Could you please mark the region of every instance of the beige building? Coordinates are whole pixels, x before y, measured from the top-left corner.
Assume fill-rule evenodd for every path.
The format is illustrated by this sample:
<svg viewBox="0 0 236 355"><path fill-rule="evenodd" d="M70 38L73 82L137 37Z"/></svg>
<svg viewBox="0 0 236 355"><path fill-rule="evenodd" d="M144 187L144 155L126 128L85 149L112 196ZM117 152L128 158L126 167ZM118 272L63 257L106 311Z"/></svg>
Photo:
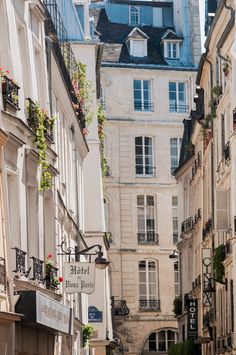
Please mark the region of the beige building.
<svg viewBox="0 0 236 355"><path fill-rule="evenodd" d="M234 332L235 312L234 247L235 221L234 164L235 114L234 59L232 55L234 46L235 27L234 18L235 6L233 1L219 1L214 19L209 30L205 45L206 51L202 56L197 77L196 111L190 116L188 135L186 127L183 139L183 158L176 174L178 185L178 197L183 201L183 205L179 212L182 222L182 238L178 245L181 268L181 282L182 308L178 317L180 331L184 329L185 333L180 334L180 341L188 338L189 329L188 320L190 312L185 300L196 300L198 304L197 317L198 323L195 330L194 337L202 354L235 354L235 339ZM184 148L186 144L192 147L192 154L184 157ZM196 223L193 217L199 207L201 212L201 219ZM190 276L186 277L186 270L190 271ZM185 224L191 226L185 231Z"/></svg>
<svg viewBox="0 0 236 355"><path fill-rule="evenodd" d="M109 1L104 4L91 3L91 14L94 18L95 33L104 44L101 71L101 81L102 103L105 109L107 120L105 127L105 141L107 165L107 175L104 181L104 189L107 229L110 233L111 245L108 256L111 261L112 291L115 320L115 336L119 345L115 353L146 354L162 353L167 354L168 348L178 340L177 322L172 311L174 297L179 294L178 262L173 261L169 257L178 241L178 209L177 188L173 173L178 165L183 130L182 122L192 108L197 64L200 52L198 6L192 2L184 2L188 9L193 11L194 18L192 30L195 35L195 42L190 44L189 32L179 17L179 11L185 11L181 2L169 2L161 5L155 1L148 5L143 1L134 2ZM188 27L191 21L188 17Z"/></svg>

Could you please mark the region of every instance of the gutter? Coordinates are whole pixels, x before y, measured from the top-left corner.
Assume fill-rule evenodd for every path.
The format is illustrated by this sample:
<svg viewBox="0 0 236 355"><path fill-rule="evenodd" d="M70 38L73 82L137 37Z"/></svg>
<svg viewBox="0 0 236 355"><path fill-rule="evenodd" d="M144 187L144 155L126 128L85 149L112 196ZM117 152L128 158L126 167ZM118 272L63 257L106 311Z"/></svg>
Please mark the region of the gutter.
<svg viewBox="0 0 236 355"><path fill-rule="evenodd" d="M158 64L147 64L131 63L127 63L107 62L105 61L101 63L102 68L103 67L112 67L127 68L140 69L159 70L178 71L188 71L195 72L197 71L197 67L193 66L192 67L176 66L170 66Z"/></svg>

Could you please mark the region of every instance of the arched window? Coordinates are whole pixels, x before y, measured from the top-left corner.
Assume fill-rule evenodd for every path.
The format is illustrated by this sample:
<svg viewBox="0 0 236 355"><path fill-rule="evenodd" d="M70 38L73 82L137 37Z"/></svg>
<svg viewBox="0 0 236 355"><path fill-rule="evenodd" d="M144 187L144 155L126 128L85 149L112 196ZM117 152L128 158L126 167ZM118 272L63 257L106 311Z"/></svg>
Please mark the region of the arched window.
<svg viewBox="0 0 236 355"><path fill-rule="evenodd" d="M150 334L144 346L144 350L160 352L167 351L171 345L176 344L178 338L177 335L177 331L176 331L169 329L164 329L157 332L154 332Z"/></svg>
<svg viewBox="0 0 236 355"><path fill-rule="evenodd" d="M140 310L151 310L155 311L160 310L160 301L158 298L158 284L157 279L158 281L157 270L157 265L156 261L150 260L143 260L139 262L139 306Z"/></svg>
<svg viewBox="0 0 236 355"><path fill-rule="evenodd" d="M135 26L139 24L139 7L131 5L129 8L129 24L133 26Z"/></svg>

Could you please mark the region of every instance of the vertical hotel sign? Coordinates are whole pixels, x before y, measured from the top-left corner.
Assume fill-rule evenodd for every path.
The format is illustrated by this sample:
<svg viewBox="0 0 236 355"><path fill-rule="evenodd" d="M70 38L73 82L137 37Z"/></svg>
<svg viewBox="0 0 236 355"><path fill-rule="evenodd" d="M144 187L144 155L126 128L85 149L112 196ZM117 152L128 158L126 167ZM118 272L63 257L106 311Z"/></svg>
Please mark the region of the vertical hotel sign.
<svg viewBox="0 0 236 355"><path fill-rule="evenodd" d="M187 338L190 339L196 339L198 336L198 304L196 299L189 299L188 305L187 320L188 318L187 327Z"/></svg>

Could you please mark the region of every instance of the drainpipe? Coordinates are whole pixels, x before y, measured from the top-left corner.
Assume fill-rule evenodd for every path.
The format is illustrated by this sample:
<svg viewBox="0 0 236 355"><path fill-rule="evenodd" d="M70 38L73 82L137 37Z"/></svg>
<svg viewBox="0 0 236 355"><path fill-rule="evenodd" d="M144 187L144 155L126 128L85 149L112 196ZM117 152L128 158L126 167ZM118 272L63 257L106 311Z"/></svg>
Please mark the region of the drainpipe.
<svg viewBox="0 0 236 355"><path fill-rule="evenodd" d="M47 36L45 36L46 46L47 63L48 83L49 99L50 115L52 115L52 78L51 63L52 45L51 39Z"/></svg>

